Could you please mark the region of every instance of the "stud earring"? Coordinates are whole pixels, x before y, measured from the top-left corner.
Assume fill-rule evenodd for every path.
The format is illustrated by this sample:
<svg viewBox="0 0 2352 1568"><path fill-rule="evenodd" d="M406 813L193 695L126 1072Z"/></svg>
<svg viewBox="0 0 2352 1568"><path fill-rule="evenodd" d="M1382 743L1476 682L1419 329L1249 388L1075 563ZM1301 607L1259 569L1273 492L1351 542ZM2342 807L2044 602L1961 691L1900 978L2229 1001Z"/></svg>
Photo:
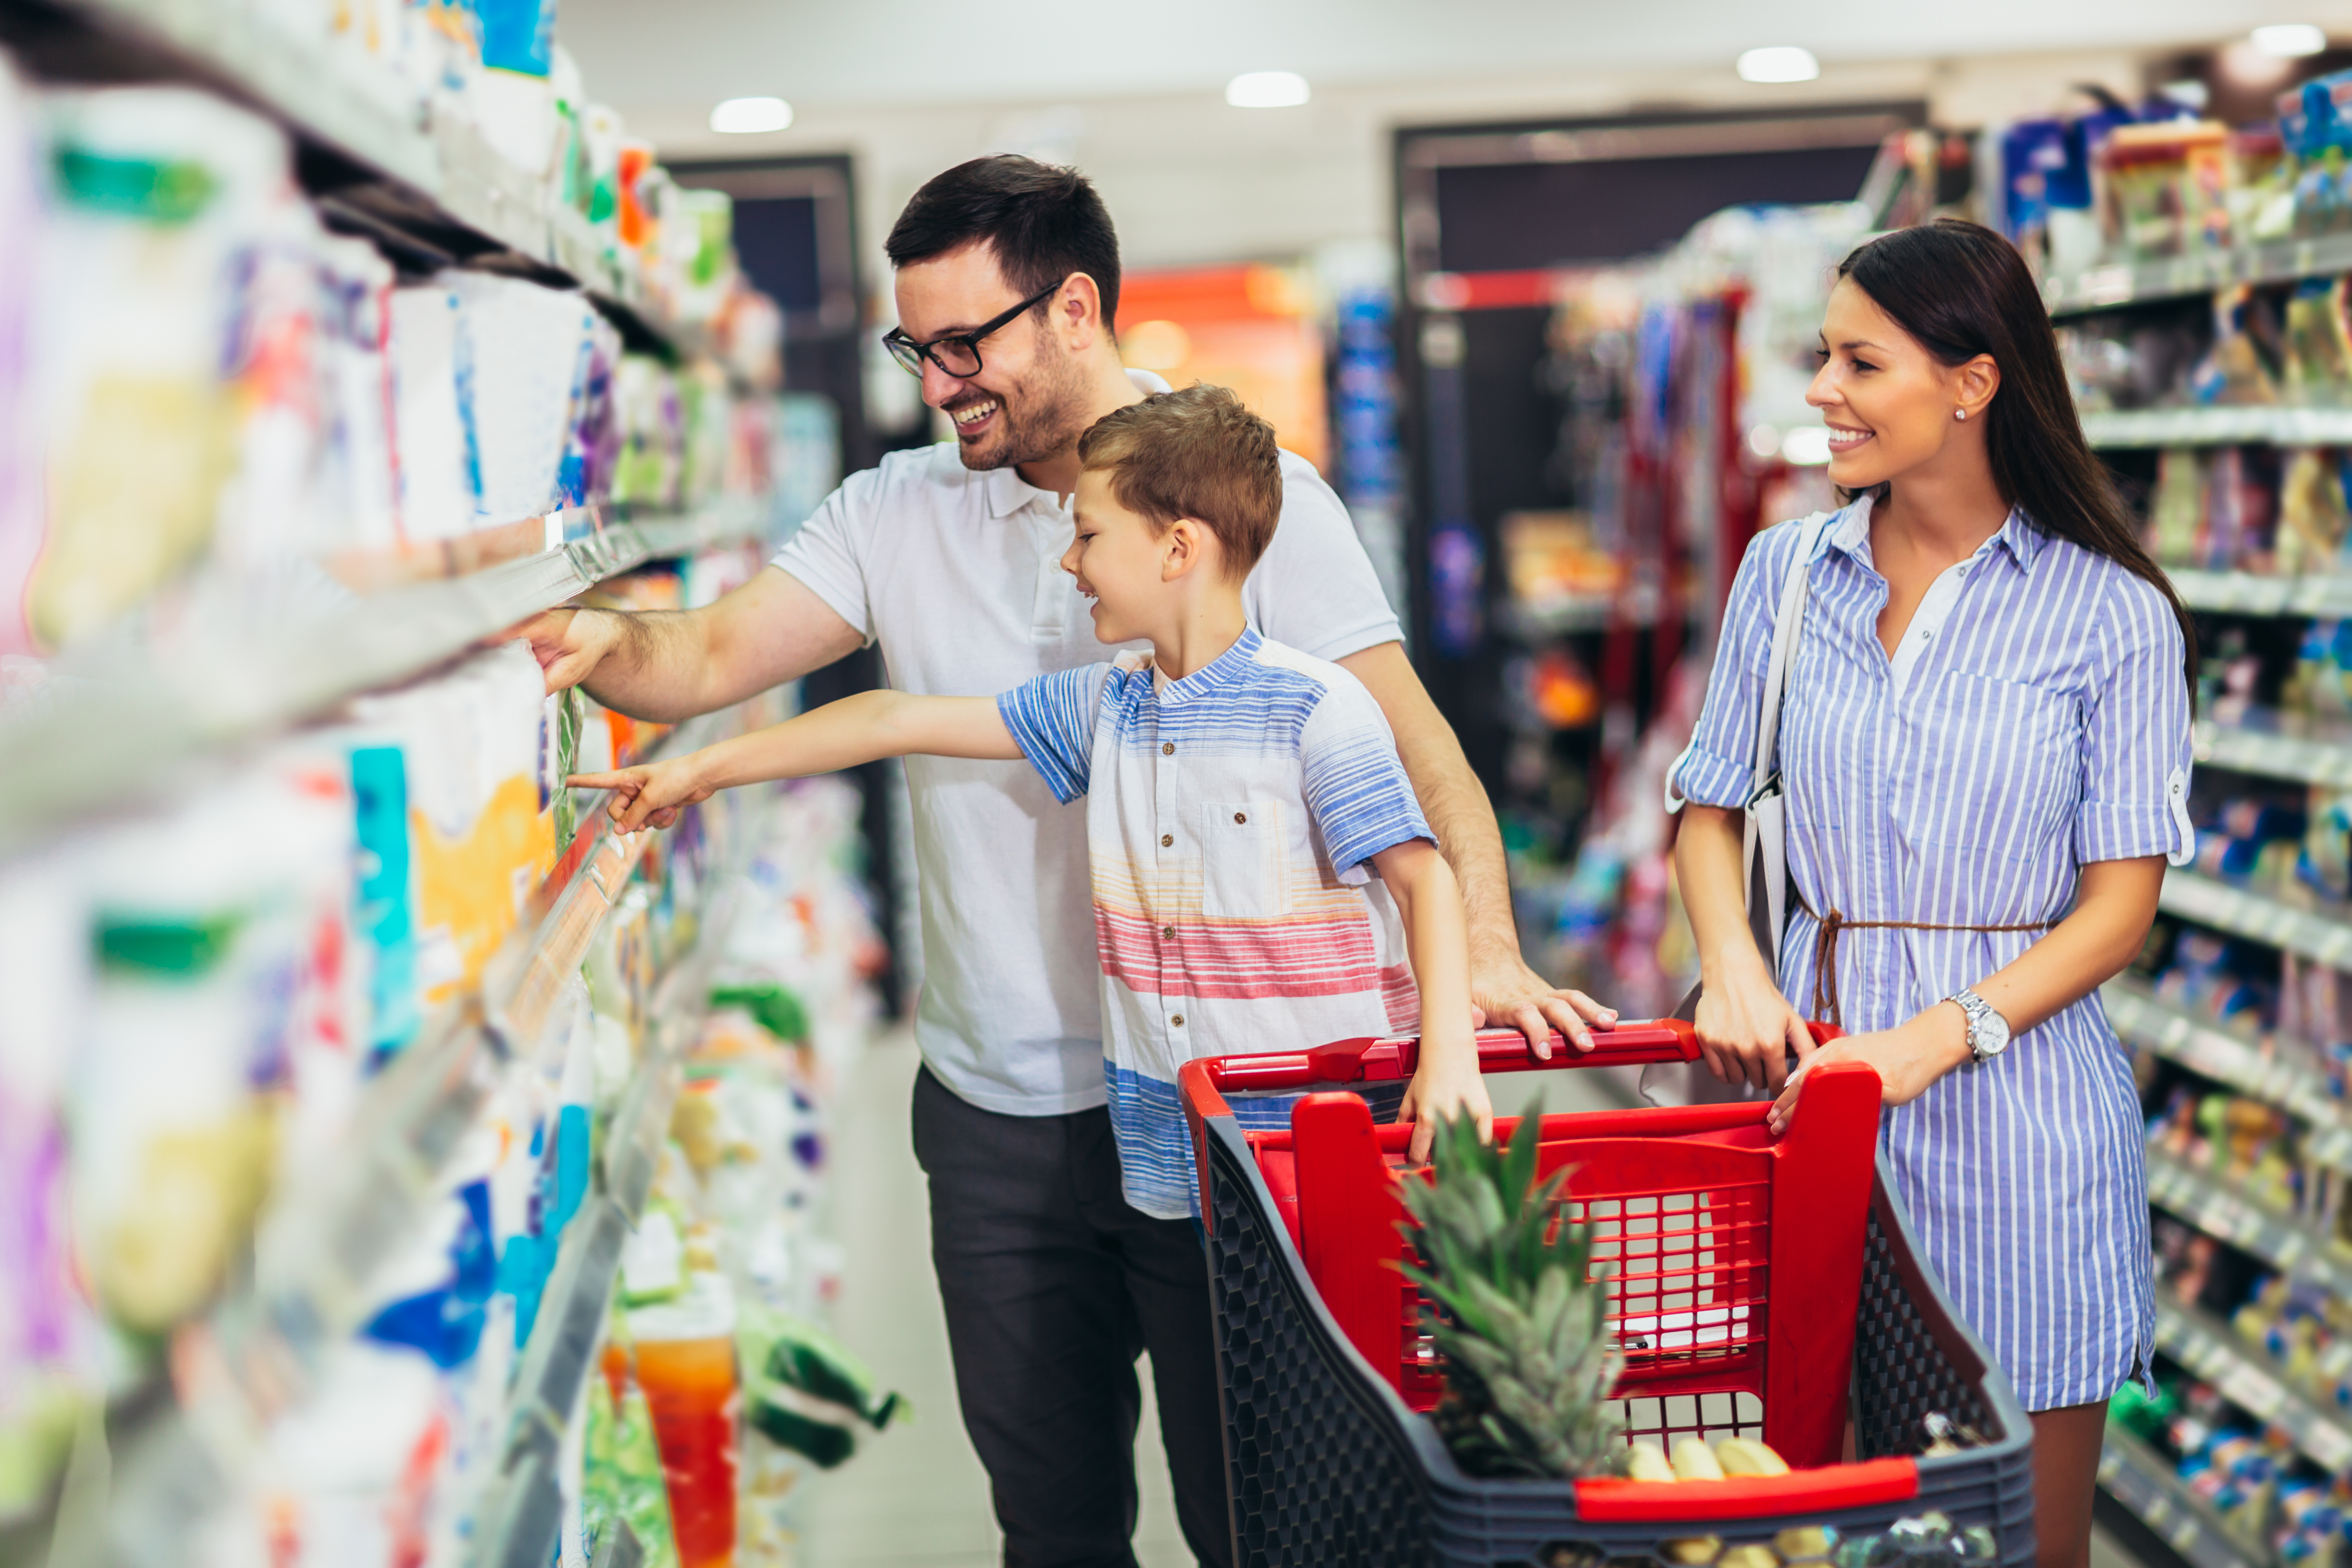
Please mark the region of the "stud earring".
<svg viewBox="0 0 2352 1568"><path fill-rule="evenodd" d="M1969 417L1965 407L1955 410L1955 420L1964 421Z"/></svg>

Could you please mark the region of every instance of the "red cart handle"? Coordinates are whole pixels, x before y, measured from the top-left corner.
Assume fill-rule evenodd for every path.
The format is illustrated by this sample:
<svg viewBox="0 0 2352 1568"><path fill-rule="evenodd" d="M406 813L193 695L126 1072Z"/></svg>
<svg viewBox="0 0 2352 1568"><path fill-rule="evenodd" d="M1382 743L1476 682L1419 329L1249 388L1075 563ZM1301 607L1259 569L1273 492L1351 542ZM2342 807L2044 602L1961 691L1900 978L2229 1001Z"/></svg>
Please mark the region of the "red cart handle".
<svg viewBox="0 0 2352 1568"><path fill-rule="evenodd" d="M1304 1051L1224 1058L1205 1063L1213 1085L1220 1091L1296 1089L1316 1085L1409 1080L1417 1066L1419 1037L1358 1038L1335 1042ZM1698 1060L1700 1054L1692 1025L1675 1018L1591 1030L1593 1049L1580 1052L1556 1030L1549 1037L1549 1056L1538 1058L1521 1032L1507 1028L1489 1028L1475 1035L1481 1073Z"/></svg>

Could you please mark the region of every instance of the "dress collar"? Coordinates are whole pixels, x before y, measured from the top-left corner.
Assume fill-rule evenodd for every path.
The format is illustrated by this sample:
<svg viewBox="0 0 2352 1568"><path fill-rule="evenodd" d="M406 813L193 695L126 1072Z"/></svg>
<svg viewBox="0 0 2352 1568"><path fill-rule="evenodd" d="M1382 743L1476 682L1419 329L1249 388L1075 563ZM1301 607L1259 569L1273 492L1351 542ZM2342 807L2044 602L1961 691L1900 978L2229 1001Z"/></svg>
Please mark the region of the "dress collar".
<svg viewBox="0 0 2352 1568"><path fill-rule="evenodd" d="M1869 522L1874 498L1865 493L1841 510L1834 524L1825 532L1817 555L1834 548L1875 571L1870 549ZM2001 527L1987 542L2004 546L2021 571L2030 574L2048 537L2014 506Z"/></svg>

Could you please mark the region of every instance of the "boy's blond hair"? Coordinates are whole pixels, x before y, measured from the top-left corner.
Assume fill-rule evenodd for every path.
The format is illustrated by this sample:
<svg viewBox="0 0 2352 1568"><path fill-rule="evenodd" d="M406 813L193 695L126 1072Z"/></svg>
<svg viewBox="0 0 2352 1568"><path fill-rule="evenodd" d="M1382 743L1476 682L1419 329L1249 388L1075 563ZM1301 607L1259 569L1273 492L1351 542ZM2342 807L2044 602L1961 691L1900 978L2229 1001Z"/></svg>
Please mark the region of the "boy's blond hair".
<svg viewBox="0 0 2352 1568"><path fill-rule="evenodd" d="M1223 386L1200 384L1153 395L1105 416L1082 434L1076 449L1084 470L1110 472L1112 492L1122 506L1143 516L1162 531L1181 518L1195 519L1218 539L1230 579L1240 582L1263 556L1279 519L1283 493L1279 450L1272 426Z"/></svg>

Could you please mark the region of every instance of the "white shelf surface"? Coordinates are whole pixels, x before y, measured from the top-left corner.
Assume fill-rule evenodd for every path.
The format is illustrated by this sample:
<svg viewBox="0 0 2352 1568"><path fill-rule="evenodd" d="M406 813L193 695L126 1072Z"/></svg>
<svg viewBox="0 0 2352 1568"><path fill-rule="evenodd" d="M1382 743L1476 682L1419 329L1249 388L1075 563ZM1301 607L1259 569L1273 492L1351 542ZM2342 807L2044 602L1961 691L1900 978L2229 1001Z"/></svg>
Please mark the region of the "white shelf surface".
<svg viewBox="0 0 2352 1568"><path fill-rule="evenodd" d="M2080 416L2084 434L2092 447L2104 449L2246 443L2294 446L2352 444L2352 408L2273 405L2084 412Z"/></svg>
<svg viewBox="0 0 2352 1568"><path fill-rule="evenodd" d="M2120 978L2102 987L2101 1001L2111 1024L2122 1039L2287 1112L2305 1124L2305 1152L2313 1159L2352 1173L2352 1111L2332 1094L2325 1079L2305 1067L2265 1054L2258 1042L2225 1026L2193 1016L2160 1001L2138 981Z"/></svg>
<svg viewBox="0 0 2352 1568"><path fill-rule="evenodd" d="M2251 615L2352 616L2352 575L2313 574L2295 577L2169 567L2166 573L2183 599L2192 609Z"/></svg>
<svg viewBox="0 0 2352 1568"><path fill-rule="evenodd" d="M2291 951L2312 961L2340 968L2352 968L2352 921L2200 873L2175 868L2166 872L2158 904L2168 913L2246 939Z"/></svg>
<svg viewBox="0 0 2352 1568"><path fill-rule="evenodd" d="M2233 282L2269 283L2352 271L2352 234L2335 234L2197 252L2181 257L2101 266L2078 274L2047 279L2042 285L2045 302L2054 317L2146 302L2209 293Z"/></svg>
<svg viewBox="0 0 2352 1568"><path fill-rule="evenodd" d="M2193 728L2196 763L2257 775L2340 788L2352 788L2352 726L2318 722L2265 710L2252 710L2230 724L2201 718Z"/></svg>

